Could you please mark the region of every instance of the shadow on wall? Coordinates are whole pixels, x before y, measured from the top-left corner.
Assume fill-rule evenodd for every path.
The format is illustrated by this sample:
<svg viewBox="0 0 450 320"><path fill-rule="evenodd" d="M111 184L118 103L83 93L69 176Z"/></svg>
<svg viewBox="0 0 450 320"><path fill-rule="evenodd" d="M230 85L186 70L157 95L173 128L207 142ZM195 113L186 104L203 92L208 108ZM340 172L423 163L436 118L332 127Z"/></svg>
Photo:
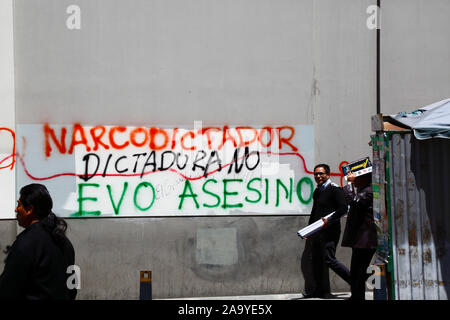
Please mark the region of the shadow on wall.
<svg viewBox="0 0 450 320"><path fill-rule="evenodd" d="M422 222L428 218L429 224L429 228L426 224L421 226L422 244L427 244L423 246L422 255L422 264L424 268L428 264L433 265L433 257L438 260L435 262L440 264L440 271L442 278L439 282L436 275L434 279L425 279L424 285L436 287L444 287L447 297L440 296L438 299L446 299L450 298L450 200L449 196L450 192L450 170L449 166L450 160L450 140L446 139L438 139L418 140L413 137L411 139L411 170L416 178L416 185L420 195L420 200L415 200L418 205L421 201L425 200L425 208L420 207L421 214L426 215L422 218ZM434 243L435 255L431 250Z"/></svg>

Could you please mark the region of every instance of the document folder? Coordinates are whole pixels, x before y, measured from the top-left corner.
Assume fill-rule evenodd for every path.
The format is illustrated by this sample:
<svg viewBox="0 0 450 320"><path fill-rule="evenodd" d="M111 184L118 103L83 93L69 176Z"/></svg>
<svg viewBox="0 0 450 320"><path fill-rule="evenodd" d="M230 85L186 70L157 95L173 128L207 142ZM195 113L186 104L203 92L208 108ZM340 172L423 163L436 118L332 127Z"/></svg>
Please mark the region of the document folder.
<svg viewBox="0 0 450 320"><path fill-rule="evenodd" d="M299 236L303 239L304 239L312 235L323 228L324 224L323 220L321 219L320 219L315 222L302 229L297 232L298 236ZM334 210L333 212L324 217L324 218L328 220L335 212Z"/></svg>

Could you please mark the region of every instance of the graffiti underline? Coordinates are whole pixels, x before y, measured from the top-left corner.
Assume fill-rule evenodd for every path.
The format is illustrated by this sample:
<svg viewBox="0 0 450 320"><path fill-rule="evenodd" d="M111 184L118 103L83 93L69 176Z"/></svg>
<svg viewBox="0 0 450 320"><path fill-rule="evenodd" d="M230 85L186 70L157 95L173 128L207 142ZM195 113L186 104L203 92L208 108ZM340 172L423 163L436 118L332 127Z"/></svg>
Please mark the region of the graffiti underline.
<svg viewBox="0 0 450 320"><path fill-rule="evenodd" d="M4 162L10 158L14 157L13 156L13 154L10 155L0 161L0 165ZM7 165L9 166L0 167L0 169L9 167L12 165Z"/></svg>
<svg viewBox="0 0 450 320"><path fill-rule="evenodd" d="M43 181L57 178L67 176L72 176L80 178L86 177L86 174L69 173L65 173L55 174L50 176L44 177L37 177L31 174L28 170L25 163L24 159L18 153L17 156L26 174L30 179L38 181ZM166 171L167 170L153 170L141 173L120 173L114 174L110 173L98 174L90 175L89 177L133 177L142 177L154 173ZM182 177L187 180L193 181L201 179L213 174L233 164L242 159L245 155L223 166L204 175L196 177L189 177L185 175L177 170L172 168L168 169L168 171L174 172ZM305 159L302 155L297 152L273 153L275 152L262 152L262 154L276 155L283 156L289 156L291 155L299 157L303 165L304 172L308 174L313 174L313 171L308 170ZM344 160L339 166L341 173L336 173L330 172L330 176L341 177L341 186L342 184L342 179L344 176L341 168L343 163L347 163ZM1 161L0 164L7 159L14 155L11 155Z"/></svg>
<svg viewBox="0 0 450 320"><path fill-rule="evenodd" d="M12 158L12 163L6 166L0 167L0 169L10 168L10 170L13 170L15 163L15 157L16 149L15 151L16 146L15 139L15 132L12 130L8 128L4 127L0 127L0 131L6 131L10 133L12 137L13 141L12 149L12 153L0 161L0 165L1 164L10 158Z"/></svg>

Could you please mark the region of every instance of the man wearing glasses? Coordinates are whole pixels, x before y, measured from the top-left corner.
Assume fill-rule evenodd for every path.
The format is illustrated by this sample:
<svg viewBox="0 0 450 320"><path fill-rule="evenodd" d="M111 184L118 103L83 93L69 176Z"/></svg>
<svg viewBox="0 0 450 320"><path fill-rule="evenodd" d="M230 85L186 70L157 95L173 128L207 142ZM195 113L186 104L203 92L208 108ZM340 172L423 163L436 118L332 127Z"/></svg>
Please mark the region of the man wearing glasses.
<svg viewBox="0 0 450 320"><path fill-rule="evenodd" d="M314 169L314 176L317 186L313 194L313 206L308 224L311 224L320 219L324 221L325 225L322 230L312 235L307 241L305 248L310 248L311 252L311 266L309 266L312 272L313 288L312 292L306 292L304 297L331 298L328 267L350 284L350 273L349 269L336 259L335 254L341 231L340 218L347 213L347 207L344 196L343 190L337 185L331 182L330 177L330 167L326 164L317 164ZM324 217L332 212L336 212L327 220Z"/></svg>

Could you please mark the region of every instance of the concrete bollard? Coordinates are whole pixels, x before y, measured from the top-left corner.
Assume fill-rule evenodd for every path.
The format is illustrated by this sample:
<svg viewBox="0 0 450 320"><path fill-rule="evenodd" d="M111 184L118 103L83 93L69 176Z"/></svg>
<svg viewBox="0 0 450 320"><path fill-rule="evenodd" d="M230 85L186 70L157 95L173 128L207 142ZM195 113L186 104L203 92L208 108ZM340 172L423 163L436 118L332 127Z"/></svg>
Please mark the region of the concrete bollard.
<svg viewBox="0 0 450 320"><path fill-rule="evenodd" d="M140 271L140 300L152 300L152 272L150 271Z"/></svg>

